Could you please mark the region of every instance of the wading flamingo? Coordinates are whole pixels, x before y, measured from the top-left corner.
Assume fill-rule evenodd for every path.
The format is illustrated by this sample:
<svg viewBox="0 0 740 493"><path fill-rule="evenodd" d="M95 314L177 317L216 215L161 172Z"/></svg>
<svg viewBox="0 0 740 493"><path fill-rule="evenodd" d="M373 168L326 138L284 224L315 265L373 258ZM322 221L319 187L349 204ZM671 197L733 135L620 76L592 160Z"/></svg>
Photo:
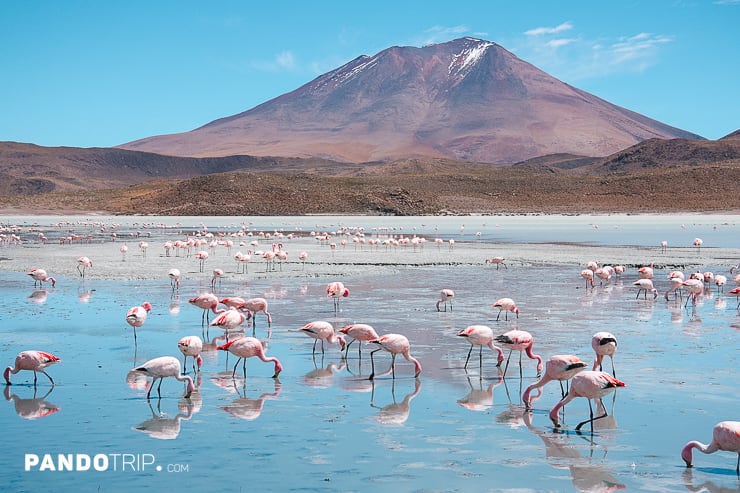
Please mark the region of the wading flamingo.
<svg viewBox="0 0 740 493"><path fill-rule="evenodd" d="M168 276L171 282L171 287L173 291L179 290L181 274L179 269L173 268L168 270Z"/></svg>
<svg viewBox="0 0 740 493"><path fill-rule="evenodd" d="M283 369L282 363L275 357L266 357L264 353L264 349L260 340L253 337L243 337L236 340L217 347L217 350L222 350L227 351L239 357L233 369L232 376L234 378L239 361L243 360L243 369L245 379L246 377L246 362L248 358L256 356L263 362L274 362L274 374L271 378L277 378Z"/></svg>
<svg viewBox="0 0 740 493"><path fill-rule="evenodd" d="M541 379L527 387L522 396L522 400L527 409L531 408L531 392L535 389L540 389L550 381L559 381L561 386L561 398L566 396L566 392L563 386L563 382L566 382L578 373L586 369L587 364L574 355L554 355L545 363L545 373Z"/></svg>
<svg viewBox="0 0 740 493"><path fill-rule="evenodd" d="M139 306L132 307L127 311L126 318L126 322L132 327L133 327L135 343L137 338L136 332L136 328L143 326L147 318L148 313L152 307L151 303L147 301L143 303Z"/></svg>
<svg viewBox="0 0 740 493"><path fill-rule="evenodd" d="M639 294L644 291L644 299L647 299L647 294L649 290L653 295L654 299L656 299L658 295L658 291L654 287L653 283L651 279L639 279L633 282L633 286L637 286L638 288L636 299L639 298Z"/></svg>
<svg viewBox="0 0 740 493"><path fill-rule="evenodd" d="M218 327L225 331L226 336L228 341L228 334L232 331L237 330L242 323L246 320L246 316L243 312L232 306L227 310L221 311L209 324L209 326Z"/></svg>
<svg viewBox="0 0 740 493"><path fill-rule="evenodd" d="M87 267L92 267L93 263L92 260L85 256L77 258L77 269L83 279L84 278Z"/></svg>
<svg viewBox="0 0 740 493"><path fill-rule="evenodd" d="M508 269L508 268L504 262L504 257L496 256L490 259L486 259L485 263L488 264L490 263L495 265L497 270L498 270L501 265Z"/></svg>
<svg viewBox="0 0 740 493"><path fill-rule="evenodd" d="M453 308L453 301L455 294L452 289L442 289L440 294L440 298L436 304L436 308L439 313L440 309L440 304L444 302L444 311L447 312L447 307L448 301L450 306L450 312Z"/></svg>
<svg viewBox="0 0 740 493"><path fill-rule="evenodd" d="M615 336L608 332L598 332L592 336L591 344L596 356L592 370L603 370L602 365L604 356L609 356L612 362L613 377L614 375L616 377L614 366L613 357L617 349L617 341Z"/></svg>
<svg viewBox="0 0 740 493"><path fill-rule="evenodd" d="M368 380L373 380L375 376L373 354L382 349L392 354L392 359L390 371L395 380L395 361L396 355L401 354L408 361L414 364L415 368L415 378L419 376L422 370L422 366L418 360L410 355L410 342L406 337L400 334L396 334L390 333L368 342L377 344L381 347L371 352L371 374Z"/></svg>
<svg viewBox="0 0 740 493"><path fill-rule="evenodd" d="M348 297L350 293L350 290L344 286L343 282L336 281L328 284L326 289L327 297L332 298L334 303L334 312L336 316L339 308L339 302L341 297Z"/></svg>
<svg viewBox="0 0 740 493"><path fill-rule="evenodd" d="M313 345L312 354L315 353L315 348L316 344L320 339L321 343L322 354L324 354L324 340L331 344L340 343L340 350L345 350L346 342L343 336L335 333L333 325L331 323L324 321L315 321L306 324L298 329L298 331L302 332L315 340Z"/></svg>
<svg viewBox="0 0 740 493"><path fill-rule="evenodd" d="M183 398L189 398L194 390L194 383L191 377L186 375L182 375L180 363L177 358L169 356L162 356L148 361L141 365L131 370L131 372L136 372L153 378L151 385L147 393L147 399L150 398L151 391L158 379L159 380L158 391L158 395L161 399L161 385L164 378L172 377L179 381L183 381L187 383L186 393Z"/></svg>
<svg viewBox="0 0 740 493"><path fill-rule="evenodd" d="M456 335L461 337L465 337L471 346L468 353L464 367L466 369L474 346L479 345L479 367L482 368L482 348L485 346L498 353L496 366L499 367L504 359L504 353L501 348L493 344L494 334L490 327L483 325L472 325L459 331Z"/></svg>
<svg viewBox="0 0 740 493"><path fill-rule="evenodd" d="M215 268L212 273L211 286L212 290L216 290L216 286L217 282L220 288L221 286L221 280L224 275L224 271L223 270L219 268Z"/></svg>
<svg viewBox="0 0 740 493"><path fill-rule="evenodd" d="M703 281L699 279L686 279L682 284L687 293L687 299L684 306L687 306L690 299L695 307L698 298L703 294L704 288Z"/></svg>
<svg viewBox="0 0 740 493"><path fill-rule="evenodd" d="M496 337L495 341L510 349L510 353L504 370L504 377L508 368L512 352L516 350L520 352L519 364L520 372L520 378L522 375L522 352L526 352L527 356L538 361L537 368L537 376L540 376L543 368L543 361L541 356L533 353L533 337L529 332L516 329L507 332L502 335Z"/></svg>
<svg viewBox="0 0 740 493"><path fill-rule="evenodd" d="M585 287L588 288L589 286L593 288L594 286L593 277L594 279L594 271L590 269L583 269L580 273L581 277L585 280Z"/></svg>
<svg viewBox="0 0 740 493"><path fill-rule="evenodd" d="M605 396L615 391L616 387L624 387L626 384L618 380L606 372L585 370L572 377L570 389L567 395L556 404L550 411L549 416L556 428L561 426L558 419L559 410L576 397L583 397L587 399L589 404L590 419L580 423L576 427L577 431L586 423L590 423L593 432L593 421L607 416L606 409L603 415L594 418L591 400L600 400Z"/></svg>
<svg viewBox="0 0 740 493"><path fill-rule="evenodd" d="M378 338L379 336L373 327L367 324L353 324L340 328L339 332L352 338L352 340L348 343L347 343L345 355L349 352L349 347L353 342L358 341L358 354L361 358L361 347L363 342L367 342Z"/></svg>
<svg viewBox="0 0 740 493"><path fill-rule="evenodd" d="M713 428L713 437L711 443L706 445L698 441L691 441L686 444L682 450L681 457L685 462L687 467L692 467L692 449L695 448L701 452L706 454L710 454L720 450L738 453L738 459L736 467L736 472L740 477L740 421L724 421L716 424Z"/></svg>
<svg viewBox="0 0 740 493"><path fill-rule="evenodd" d="M185 370L187 357L190 356L193 358L193 367L194 373L199 372L203 362L201 354L203 347L203 342L201 338L195 335L187 336L180 339L178 343L178 348L184 356L183 363L183 370Z"/></svg>
<svg viewBox="0 0 740 493"><path fill-rule="evenodd" d="M51 282L52 287L54 287L56 282L56 278L47 276L47 271L43 269L33 269L26 274L34 279L34 287L38 287L43 288L43 282Z"/></svg>
<svg viewBox="0 0 740 493"><path fill-rule="evenodd" d="M4 372L4 378L7 385L11 385L10 374L15 374L22 370L34 371L34 388L37 383L37 373L40 372L48 377L52 386L56 385L51 376L44 371L48 366L62 361L60 358L48 352L35 350L27 350L19 353L15 359L14 366L8 366Z"/></svg>
<svg viewBox="0 0 740 493"><path fill-rule="evenodd" d="M498 321L501 313L503 310L505 313L505 320L508 321L508 311L516 314L517 319L520 312L514 301L510 298L502 298L494 302L492 306L499 309L498 315L496 320Z"/></svg>
<svg viewBox="0 0 740 493"><path fill-rule="evenodd" d="M268 303L266 299L259 297L247 299L244 303L242 307L249 311L247 318L252 318L253 329L256 329L256 314L259 312L263 312L267 319L268 327L272 326L271 325L272 319L271 314L268 310Z"/></svg>
<svg viewBox="0 0 740 493"><path fill-rule="evenodd" d="M219 303L218 297L214 294L210 293L203 293L188 300L189 303L203 310L201 323L203 328L209 323L209 317L208 312L209 310L216 314L220 313L217 307Z"/></svg>

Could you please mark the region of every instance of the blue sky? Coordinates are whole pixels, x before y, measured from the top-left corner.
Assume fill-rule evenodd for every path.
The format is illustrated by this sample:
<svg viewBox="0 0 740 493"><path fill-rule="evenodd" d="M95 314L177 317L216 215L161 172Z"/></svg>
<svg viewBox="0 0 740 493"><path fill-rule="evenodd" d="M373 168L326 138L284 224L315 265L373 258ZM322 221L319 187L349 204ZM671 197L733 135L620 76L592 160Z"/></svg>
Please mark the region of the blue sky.
<svg viewBox="0 0 740 493"><path fill-rule="evenodd" d="M315 1L254 2L246 0L188 1L0 1L0 141L17 141L49 146L109 147L145 137L191 130L215 119L239 113L296 88L362 54L372 55L393 45L418 46L471 36L493 41L556 78L620 106L714 140L740 128L740 33L740 0L542 1L375 1L371 2Z"/></svg>

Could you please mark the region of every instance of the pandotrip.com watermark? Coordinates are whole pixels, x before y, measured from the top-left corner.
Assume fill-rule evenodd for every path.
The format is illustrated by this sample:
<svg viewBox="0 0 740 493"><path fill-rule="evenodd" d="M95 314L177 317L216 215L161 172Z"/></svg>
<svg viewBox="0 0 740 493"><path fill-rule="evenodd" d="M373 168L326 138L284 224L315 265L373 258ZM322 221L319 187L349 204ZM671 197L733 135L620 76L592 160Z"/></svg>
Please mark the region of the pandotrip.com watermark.
<svg viewBox="0 0 740 493"><path fill-rule="evenodd" d="M133 473L154 473L158 472L175 473L190 473L189 463L164 463L158 462L156 456L150 453L96 453L92 454L80 453L37 454L33 453L25 453L23 461L23 467L25 472L110 472Z"/></svg>

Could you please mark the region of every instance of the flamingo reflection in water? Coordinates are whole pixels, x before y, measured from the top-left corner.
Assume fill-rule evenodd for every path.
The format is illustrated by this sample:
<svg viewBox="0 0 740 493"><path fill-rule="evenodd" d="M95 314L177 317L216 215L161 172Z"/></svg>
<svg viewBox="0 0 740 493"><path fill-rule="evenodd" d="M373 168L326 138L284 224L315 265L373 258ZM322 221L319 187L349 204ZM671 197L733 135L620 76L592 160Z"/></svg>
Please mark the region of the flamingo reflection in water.
<svg viewBox="0 0 740 493"><path fill-rule="evenodd" d="M589 457L582 456L577 447L572 443L571 434L565 433L554 433L535 427L532 422L533 414L531 410L525 410L522 417L523 422L530 431L541 439L545 446L545 454L550 464L556 468L561 468L566 464L570 472L573 484L576 490L580 492L609 492L627 489L626 485L618 481L610 471L603 467L604 460L592 461L595 443L590 439L579 435L589 443ZM602 421L601 426L608 426L612 429L617 428ZM604 456L608 452L604 446Z"/></svg>
<svg viewBox="0 0 740 493"><path fill-rule="evenodd" d="M314 370L309 371L303 378L303 383L310 387L319 388L328 388L332 386L334 382L334 375L343 371L346 366L346 362L343 357L339 364L331 362L324 366L323 357L321 359L321 366L318 365L314 358Z"/></svg>
<svg viewBox="0 0 740 493"><path fill-rule="evenodd" d="M24 419L32 420L46 417L59 412L61 408L45 400L55 388L51 386L43 397L36 397L36 387L34 389L32 398L21 398L15 394L11 394L11 386L6 386L4 390L4 396L6 400L14 402L15 411L18 416Z"/></svg>
<svg viewBox="0 0 740 493"><path fill-rule="evenodd" d="M493 389L504 382L502 373L499 373L496 382L491 382L484 390L483 378L478 378L478 389L474 386L470 376L468 375L467 380L470 390L463 398L457 400L457 404L471 411L478 411L476 412L486 411L492 408L494 400Z"/></svg>
<svg viewBox="0 0 740 493"><path fill-rule="evenodd" d="M282 388L282 385L279 379L274 379L274 392L263 392L258 398L250 398L246 396L246 390L243 395L235 385L234 386L239 397L226 406L219 407L233 417L249 421L253 421L261 415L266 400L274 400L278 398Z"/></svg>
<svg viewBox="0 0 740 493"><path fill-rule="evenodd" d="M177 438L181 430L181 420L189 421L192 417L194 408L192 403L186 404L184 413L180 412L172 418L167 417L161 413L161 400L158 400L157 411L152 406L152 402L147 400L151 413L151 418L132 428L132 430L138 431L146 434L152 438L163 440L171 440Z"/></svg>
<svg viewBox="0 0 740 493"><path fill-rule="evenodd" d="M375 419L378 423L388 425L401 425L406 422L410 414L410 402L420 393L422 385L420 379L414 379L414 389L411 393L407 394L401 402L397 402L395 395L395 380L392 382L391 391L393 403L385 406L378 406L374 403L375 385L374 380L371 395L370 406L380 409Z"/></svg>

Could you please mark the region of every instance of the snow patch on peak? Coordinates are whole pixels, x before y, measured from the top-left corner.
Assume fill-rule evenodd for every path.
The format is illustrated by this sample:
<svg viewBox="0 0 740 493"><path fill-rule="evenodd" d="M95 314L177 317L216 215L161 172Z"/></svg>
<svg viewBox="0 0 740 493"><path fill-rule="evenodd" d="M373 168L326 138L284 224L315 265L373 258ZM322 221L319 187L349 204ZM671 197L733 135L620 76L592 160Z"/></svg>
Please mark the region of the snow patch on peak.
<svg viewBox="0 0 740 493"><path fill-rule="evenodd" d="M452 60L448 68L448 74L450 77L457 76L464 77L469 70L485 53L489 47L494 45L494 43L480 40L473 38L465 38L466 40L475 41L475 44L467 47L462 51L452 57Z"/></svg>

